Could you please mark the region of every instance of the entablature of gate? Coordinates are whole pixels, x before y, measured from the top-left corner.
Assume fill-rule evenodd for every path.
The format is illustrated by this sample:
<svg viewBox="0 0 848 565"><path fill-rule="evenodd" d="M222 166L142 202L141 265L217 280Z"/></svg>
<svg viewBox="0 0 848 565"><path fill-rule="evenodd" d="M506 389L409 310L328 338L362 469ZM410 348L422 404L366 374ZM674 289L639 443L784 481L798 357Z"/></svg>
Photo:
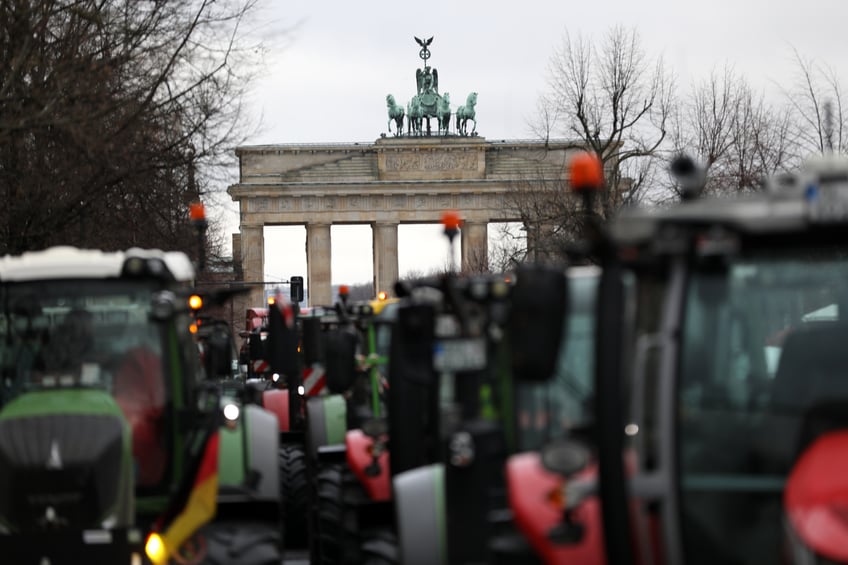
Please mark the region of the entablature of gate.
<svg viewBox="0 0 848 565"><path fill-rule="evenodd" d="M241 194L241 187L231 187L231 195L241 202L241 224L363 223L378 221L423 222L440 222L442 212L447 209L460 209L468 221L513 221L518 214L510 208L505 187L491 187L487 190L464 183L450 187L433 185L430 190L396 188L387 190L370 189L357 191L325 191L313 193L294 193L274 191L272 187L257 194L252 187Z"/></svg>

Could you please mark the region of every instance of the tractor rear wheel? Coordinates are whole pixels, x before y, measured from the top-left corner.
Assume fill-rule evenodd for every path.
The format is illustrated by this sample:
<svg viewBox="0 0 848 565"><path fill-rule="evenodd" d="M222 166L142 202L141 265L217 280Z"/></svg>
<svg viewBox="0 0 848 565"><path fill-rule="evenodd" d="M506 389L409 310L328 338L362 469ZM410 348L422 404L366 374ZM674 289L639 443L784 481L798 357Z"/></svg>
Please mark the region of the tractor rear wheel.
<svg viewBox="0 0 848 565"><path fill-rule="evenodd" d="M306 465L306 456L303 446L296 444L285 444L280 449L279 455L280 473L280 490L284 508L285 547L306 547L308 537L309 488Z"/></svg>
<svg viewBox="0 0 848 565"><path fill-rule="evenodd" d="M318 470L315 481L315 506L312 510L314 529L312 533L313 539L311 562L316 565L328 565L340 563L341 559L340 543L342 516L342 484L343 466L339 464L332 464Z"/></svg>
<svg viewBox="0 0 848 565"><path fill-rule="evenodd" d="M317 537L316 543L313 547L312 563L324 565L357 564L361 563L361 533L359 529L358 516L359 507L369 499L357 479L345 464L331 464L319 471L316 478L317 506L314 510L315 514L315 533Z"/></svg>

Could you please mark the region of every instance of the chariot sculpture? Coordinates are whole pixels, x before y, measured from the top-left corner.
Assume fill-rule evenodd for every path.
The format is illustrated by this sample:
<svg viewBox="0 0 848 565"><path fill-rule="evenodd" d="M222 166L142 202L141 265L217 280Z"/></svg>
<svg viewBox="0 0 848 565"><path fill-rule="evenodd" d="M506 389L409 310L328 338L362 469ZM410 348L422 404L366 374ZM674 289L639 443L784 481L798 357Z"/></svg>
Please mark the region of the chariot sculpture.
<svg viewBox="0 0 848 565"><path fill-rule="evenodd" d="M423 135L432 136L431 119L435 118L437 127L437 135L450 135L451 118L450 97L448 92L440 95L438 71L427 63L431 55L429 47L434 38L422 39L414 37L420 47L419 56L424 62L424 67L416 70L416 93L410 100L405 108L397 103L392 94L387 95L388 131L392 133L392 124L395 123L395 136L404 135L403 121L406 117L406 136ZM471 120L473 125L470 135L476 135L476 121L474 107L476 103L477 93L473 92L466 98L466 104L457 108L455 131L456 135L469 135L466 121Z"/></svg>

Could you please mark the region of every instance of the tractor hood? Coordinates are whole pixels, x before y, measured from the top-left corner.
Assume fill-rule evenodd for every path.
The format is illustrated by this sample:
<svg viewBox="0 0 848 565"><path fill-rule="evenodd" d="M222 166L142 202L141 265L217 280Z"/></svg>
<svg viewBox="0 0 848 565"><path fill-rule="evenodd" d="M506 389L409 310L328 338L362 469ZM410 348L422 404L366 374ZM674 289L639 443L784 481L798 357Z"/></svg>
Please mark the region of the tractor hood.
<svg viewBox="0 0 848 565"><path fill-rule="evenodd" d="M48 528L85 528L118 525L132 514L131 501L121 494L127 492L127 481L132 481L129 435L129 429L119 407L106 391L86 389L57 389L25 393L8 404L0 413L0 524L11 531L36 531Z"/></svg>

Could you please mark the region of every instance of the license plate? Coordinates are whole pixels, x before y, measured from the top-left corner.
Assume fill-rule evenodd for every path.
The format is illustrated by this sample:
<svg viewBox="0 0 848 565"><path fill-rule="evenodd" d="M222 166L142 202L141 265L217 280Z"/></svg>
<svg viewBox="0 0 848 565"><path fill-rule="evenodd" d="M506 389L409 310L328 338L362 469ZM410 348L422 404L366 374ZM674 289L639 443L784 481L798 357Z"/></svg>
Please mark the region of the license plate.
<svg viewBox="0 0 848 565"><path fill-rule="evenodd" d="M460 338L436 341L433 360L435 370L441 372L453 372L477 370L485 368L486 364L486 341L482 338Z"/></svg>

